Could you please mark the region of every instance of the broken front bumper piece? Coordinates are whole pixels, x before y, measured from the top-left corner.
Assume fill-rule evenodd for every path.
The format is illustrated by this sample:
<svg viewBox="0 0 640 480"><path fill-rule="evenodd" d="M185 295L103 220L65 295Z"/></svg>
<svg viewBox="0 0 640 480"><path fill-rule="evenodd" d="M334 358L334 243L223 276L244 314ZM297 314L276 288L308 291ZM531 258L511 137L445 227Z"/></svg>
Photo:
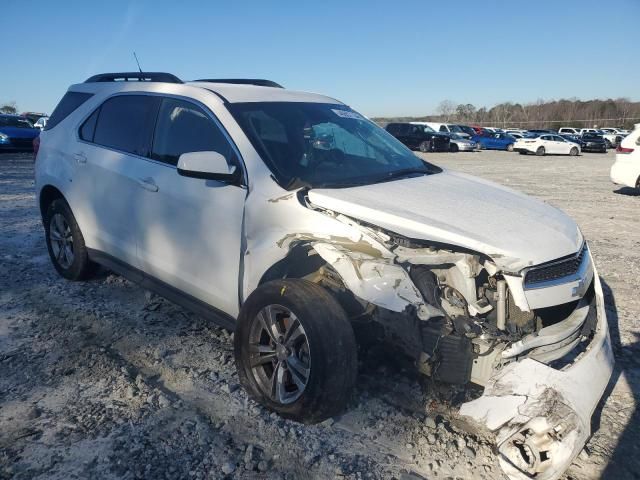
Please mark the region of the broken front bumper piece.
<svg viewBox="0 0 640 480"><path fill-rule="evenodd" d="M591 417L609 381L614 364L601 285L596 273L594 277L596 298L597 326L594 336L586 351L571 364L559 371L541 362L528 358L507 365L492 375L481 397L462 405L460 413L482 424L494 434L499 453L499 460L504 471L511 479L553 480L561 476L583 447L590 435Z"/></svg>

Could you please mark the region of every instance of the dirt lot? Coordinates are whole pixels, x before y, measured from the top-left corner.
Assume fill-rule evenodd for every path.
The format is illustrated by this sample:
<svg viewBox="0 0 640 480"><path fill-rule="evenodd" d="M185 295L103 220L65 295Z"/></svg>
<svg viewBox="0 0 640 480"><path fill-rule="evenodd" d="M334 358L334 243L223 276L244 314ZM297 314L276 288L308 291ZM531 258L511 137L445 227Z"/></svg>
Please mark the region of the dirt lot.
<svg viewBox="0 0 640 480"><path fill-rule="evenodd" d="M318 478L380 479L459 478L502 478L489 444L467 432L448 411L449 397L402 365L373 354L363 360L356 394L346 414L313 427L282 420L248 400L238 383L233 362L231 334L110 273L86 283L72 283L59 279L48 260L33 188L33 163L30 155L1 154L0 167L0 478L153 478ZM606 400L594 419L595 434L567 474L567 479L640 478L640 353L639 339L640 291L640 194L631 190L618 190L607 179L613 155L586 154L578 158L521 156L507 151L428 155L434 163L491 179L536 196L567 211L578 221L592 248L604 285L617 366Z"/></svg>

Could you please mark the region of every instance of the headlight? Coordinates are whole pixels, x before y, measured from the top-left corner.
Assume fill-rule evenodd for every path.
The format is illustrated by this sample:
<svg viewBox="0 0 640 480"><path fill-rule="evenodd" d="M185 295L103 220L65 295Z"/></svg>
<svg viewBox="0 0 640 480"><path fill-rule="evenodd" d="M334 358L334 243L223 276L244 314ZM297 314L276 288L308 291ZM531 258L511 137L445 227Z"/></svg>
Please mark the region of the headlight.
<svg viewBox="0 0 640 480"><path fill-rule="evenodd" d="M0 143L9 143L9 138L6 134L0 133Z"/></svg>

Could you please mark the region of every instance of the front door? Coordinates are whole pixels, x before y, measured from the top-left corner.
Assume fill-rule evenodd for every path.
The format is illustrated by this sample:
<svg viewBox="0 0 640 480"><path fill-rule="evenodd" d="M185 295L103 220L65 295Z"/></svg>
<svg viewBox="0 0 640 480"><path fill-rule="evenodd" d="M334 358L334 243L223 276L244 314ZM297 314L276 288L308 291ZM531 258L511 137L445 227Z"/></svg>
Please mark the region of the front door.
<svg viewBox="0 0 640 480"><path fill-rule="evenodd" d="M180 154L198 151L215 151L225 156L229 162L240 168L238 157L228 138L211 114L198 105L185 100L167 97L162 99L153 138L151 159L142 162L138 171L141 181L145 182L145 188L139 190L136 213L138 255L144 272L235 317L239 307L239 280L243 215L246 192L244 187L217 181L185 177L178 174L176 167Z"/></svg>

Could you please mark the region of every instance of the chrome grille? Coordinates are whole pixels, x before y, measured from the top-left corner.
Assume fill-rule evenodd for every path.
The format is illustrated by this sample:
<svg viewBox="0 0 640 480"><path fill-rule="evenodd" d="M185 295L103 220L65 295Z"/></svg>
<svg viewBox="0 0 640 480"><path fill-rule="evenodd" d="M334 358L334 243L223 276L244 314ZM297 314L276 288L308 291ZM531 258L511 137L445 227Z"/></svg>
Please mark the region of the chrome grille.
<svg viewBox="0 0 640 480"><path fill-rule="evenodd" d="M587 247L585 243L579 253L571 257L561 260L555 261L549 264L531 268L527 272L525 278L525 287L529 287L543 283L557 280L574 275L578 272L587 254Z"/></svg>

